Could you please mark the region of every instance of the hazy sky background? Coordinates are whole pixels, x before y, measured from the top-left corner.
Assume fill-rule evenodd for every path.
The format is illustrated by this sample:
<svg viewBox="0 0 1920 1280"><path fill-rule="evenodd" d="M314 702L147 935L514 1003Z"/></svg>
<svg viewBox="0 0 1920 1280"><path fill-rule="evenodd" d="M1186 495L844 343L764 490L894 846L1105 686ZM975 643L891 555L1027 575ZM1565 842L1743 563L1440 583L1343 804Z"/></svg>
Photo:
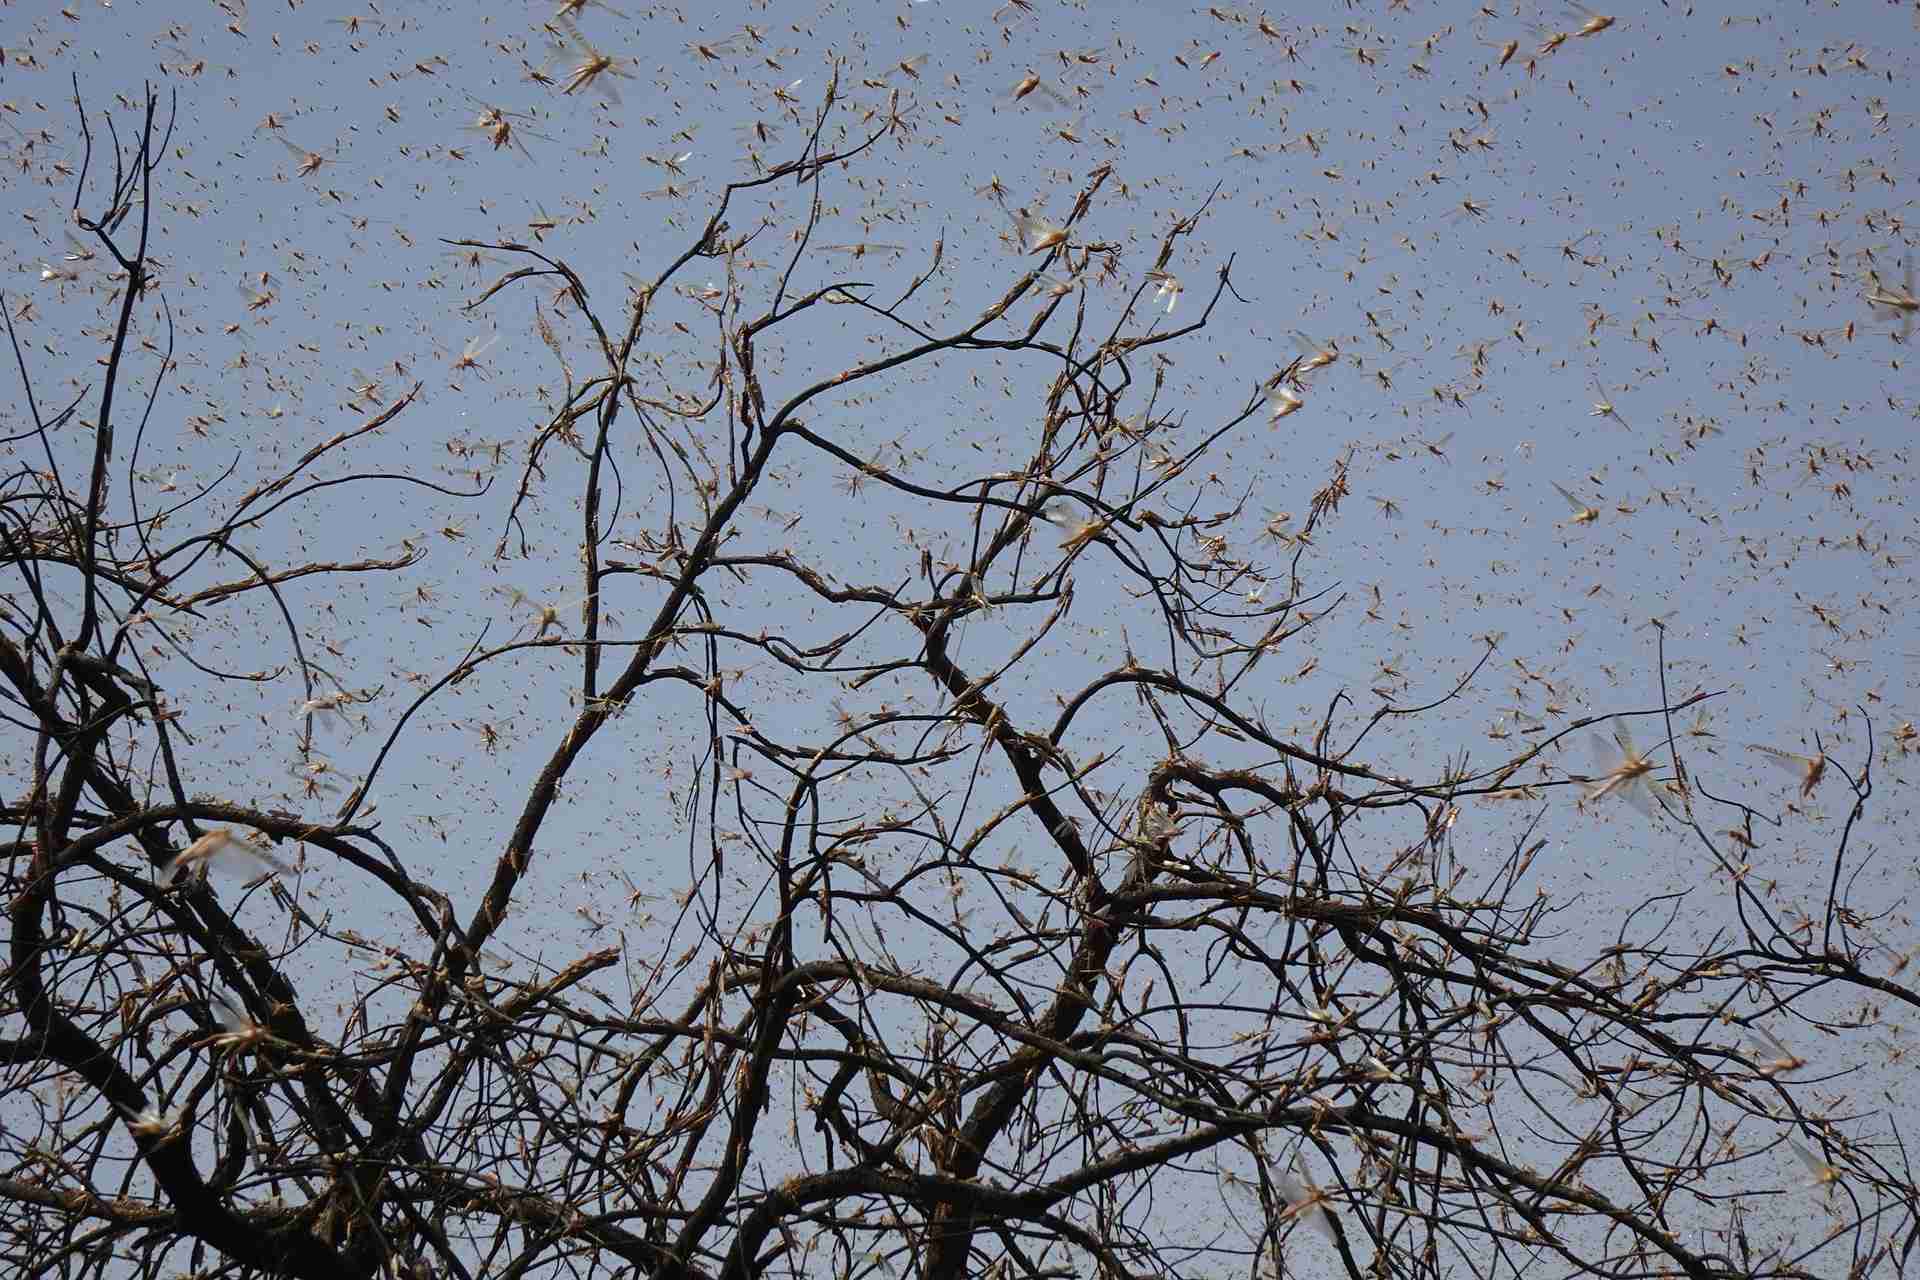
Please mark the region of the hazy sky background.
<svg viewBox="0 0 1920 1280"><path fill-rule="evenodd" d="M486 494L466 501L377 486L332 507L308 502L256 553L344 560L425 546L418 568L343 594L290 590L345 688L383 691L322 742L335 770L362 774L408 702L474 642L534 633L538 602L578 609L576 475L558 463L496 562L526 448L563 376L534 331L535 285L463 311L508 264L464 264L441 239L527 240L573 264L607 308L686 250L724 181L790 158L802 135L774 91L810 119L837 56L852 131L897 88L914 131L824 185L819 244L899 246L808 257L792 287L861 279L890 302L945 249L915 316L942 332L986 309L1025 268L988 183L1059 220L1096 164L1114 172L1075 239L1124 245L1120 277L1083 283L1090 333L1138 291L1172 221L1207 208L1168 266L1183 287L1168 326L1190 321L1232 271L1206 332L1173 345L1153 410L1183 443L1233 418L1308 335L1341 357L1309 378L1304 408L1270 428L1263 412L1170 492L1166 508L1245 512L1220 530L1287 588L1285 530L1345 456L1354 493L1301 557L1302 582L1327 593L1325 620L1258 668L1255 700L1273 724L1310 728L1340 689L1356 699L1348 737L1387 692L1404 706L1437 699L1504 633L1471 696L1369 738L1368 760L1412 777L1467 749L1479 767L1516 751L1528 722L1659 706L1652 617L1664 617L1671 693L1724 689L1688 750L1694 774L1784 820L1751 856L1788 902L1821 878L1843 804L1837 785L1790 813L1792 777L1746 747L1825 748L1850 769L1865 765L1864 705L1879 735L1858 895L1894 910L1887 932L1913 946L1912 765L1886 734L1914 715L1914 344L1863 302L1868 267L1897 283L1913 216L1915 12L1896 4L1646 6L1541 55L1545 35L1587 22L1557 8L1377 3L1276 13L1145 4L723 5L704 23L687 11L588 8L584 38L633 63L614 104L595 95L529 79L547 60L549 5L390 5L345 24L336 6L72 3L0 9L6 298L43 401L60 402L97 370L103 265L66 260L65 215L81 154L69 83L96 109L152 80L179 97L155 238L180 361L139 449L142 503L177 500L236 466L214 509L419 379L419 401L350 456L355 470L420 470ZM676 808L704 741L697 699L648 695L568 791L505 943L556 964L613 936L664 955L671 900L635 919L621 877L666 896L704 859ZM403 735L377 786L381 816L414 873L476 896L528 782L563 730L572 660L547 652L492 667L429 703ZM1025 464L1051 367L980 354L869 383L809 425L930 485ZM845 581L893 584L969 546L966 520L795 454L748 523L761 549L796 546ZM1617 903L1694 889L1679 911L1702 932L1727 909L1703 853L1622 805L1582 814L1564 789L1548 793L1541 887L1581 899L1563 919L1569 949L1618 927ZM297 783L293 675L188 710L201 750L190 787L327 810ZM1075 611L1003 695L1045 728L1054 697L1135 652L1179 662L1108 560L1077 562ZM767 350L764 372L783 395L901 342L847 307ZM831 710L928 697L927 688L802 689L761 663L738 686L763 728L805 738ZM658 303L660 390L701 391L714 320L696 296ZM266 616L203 622L187 641L240 670L289 662ZM781 186L781 218L747 254L746 306L764 305L807 190ZM1470 805L1455 834L1462 863L1501 848L1542 806ZM664 521L658 470L628 452L614 538ZM1855 1043L1854 1096L1916 1097L1875 1046L1902 1033L1891 1024ZM331 893L323 867L302 888L370 935L399 926ZM971 623L965 656L985 669L1032 620L999 631ZM483 105L512 111L525 156L470 130ZM1119 746L1134 783L1160 746L1102 742L1096 714L1077 747ZM576 319L547 310L583 377L596 371ZM787 615L779 625L824 640L846 619ZM652 605L612 594L608 606L638 624ZM724 267L700 262L676 284L697 287ZM1153 363L1140 361L1137 410L1147 409ZM1029 301L996 330L1025 331ZM1009 100L1029 72L1046 88Z"/></svg>

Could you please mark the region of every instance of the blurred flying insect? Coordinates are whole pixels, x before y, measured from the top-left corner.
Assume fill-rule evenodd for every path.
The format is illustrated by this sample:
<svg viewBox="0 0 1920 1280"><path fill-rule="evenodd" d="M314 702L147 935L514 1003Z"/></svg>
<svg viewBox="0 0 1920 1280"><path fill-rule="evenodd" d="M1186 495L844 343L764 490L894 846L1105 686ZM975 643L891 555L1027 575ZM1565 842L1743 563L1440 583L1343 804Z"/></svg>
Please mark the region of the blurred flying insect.
<svg viewBox="0 0 1920 1280"><path fill-rule="evenodd" d="M1485 217L1490 207L1488 203L1470 198L1464 198L1446 215L1451 220L1459 220L1463 218L1481 219Z"/></svg>
<svg viewBox="0 0 1920 1280"><path fill-rule="evenodd" d="M1599 14L1574 0L1568 0L1568 12L1580 25L1571 33L1577 37L1587 37L1599 34L1614 25L1615 19L1611 16Z"/></svg>
<svg viewBox="0 0 1920 1280"><path fill-rule="evenodd" d="M593 597L587 596L559 604L555 604L536 600L519 590L509 586L501 586L492 589L497 593L506 596L515 608L532 610L539 625L534 638L544 637L549 630L560 630L564 635L565 627L560 615L562 610L578 608Z"/></svg>
<svg viewBox="0 0 1920 1280"><path fill-rule="evenodd" d="M739 52L740 35L738 34L710 42L690 41L686 47L702 61L720 61Z"/></svg>
<svg viewBox="0 0 1920 1280"><path fill-rule="evenodd" d="M1498 52L1497 67L1504 68L1512 59L1518 51L1521 42L1517 39L1511 39L1503 41L1482 39L1479 42Z"/></svg>
<svg viewBox="0 0 1920 1280"><path fill-rule="evenodd" d="M1590 383L1596 396L1589 415L1609 418L1630 431L1634 430L1617 411L1608 393L1596 374L1590 374Z"/></svg>
<svg viewBox="0 0 1920 1280"><path fill-rule="evenodd" d="M1041 518L1061 529L1061 546L1071 552L1076 552L1105 532L1109 526L1105 519L1087 515L1076 503L1064 498L1056 498L1045 505L1039 513Z"/></svg>
<svg viewBox="0 0 1920 1280"><path fill-rule="evenodd" d="M554 21L571 21L588 8L597 8L624 19L627 14L602 0L561 0L554 15Z"/></svg>
<svg viewBox="0 0 1920 1280"><path fill-rule="evenodd" d="M1807 1066L1806 1060L1794 1054L1781 1042L1763 1028L1756 1025L1748 1028L1750 1041L1758 1052L1759 1074L1768 1077L1787 1074Z"/></svg>
<svg viewBox="0 0 1920 1280"><path fill-rule="evenodd" d="M508 148L531 162L532 156L521 139L526 136L543 137L516 122L535 119L530 113L516 112L485 104L477 104L479 112L473 122L462 127L464 132L475 134L484 139L494 151Z"/></svg>
<svg viewBox="0 0 1920 1280"><path fill-rule="evenodd" d="M1294 331L1293 336L1303 357L1297 372L1301 377L1339 361L1340 352L1335 341L1321 342L1301 331Z"/></svg>
<svg viewBox="0 0 1920 1280"><path fill-rule="evenodd" d="M1871 269L1867 274L1868 289L1865 298L1870 308L1886 308L1889 314L1899 321L1901 341L1911 336L1915 314L1920 311L1920 294L1916 294L1914 269L1909 255L1905 263L1903 285L1895 286L1882 282Z"/></svg>
<svg viewBox="0 0 1920 1280"><path fill-rule="evenodd" d="M483 339L478 335L470 339L451 363L450 367L451 371L457 373L464 370L472 370L484 377L485 370L479 363L479 358L499 340L497 330Z"/></svg>
<svg viewBox="0 0 1920 1280"><path fill-rule="evenodd" d="M61 261L69 265L69 269L76 272L95 260L97 251L83 242L70 230L63 230L64 248Z"/></svg>
<svg viewBox="0 0 1920 1280"><path fill-rule="evenodd" d="M1030 70L1020 79L995 104L1010 106L1021 102L1036 94L1058 107L1065 107L1069 105L1068 99L1048 84L1036 73Z"/></svg>
<svg viewBox="0 0 1920 1280"><path fill-rule="evenodd" d="M1502 336L1465 343L1456 348L1455 357L1469 360L1471 372L1477 375L1484 374L1487 368L1489 352L1503 340Z"/></svg>
<svg viewBox="0 0 1920 1280"><path fill-rule="evenodd" d="M260 311L273 304L277 299L277 290L269 273L263 271L251 274L239 283L238 291L249 313Z"/></svg>
<svg viewBox="0 0 1920 1280"><path fill-rule="evenodd" d="M1012 214L1016 233L1027 251L1033 253L1049 250L1066 242L1068 235L1067 229L1041 215L1032 214L1026 207L1021 207Z"/></svg>
<svg viewBox="0 0 1920 1280"><path fill-rule="evenodd" d="M209 995L209 1010L220 1031L208 1041L209 1047L236 1047L248 1044L266 1037L264 1029L250 1018L238 1002L217 991L211 991Z"/></svg>
<svg viewBox="0 0 1920 1280"><path fill-rule="evenodd" d="M895 70L911 79L919 80L921 71L928 61L930 56L926 51L901 60L886 74L890 77Z"/></svg>
<svg viewBox="0 0 1920 1280"><path fill-rule="evenodd" d="M670 183L662 187L639 192L640 198L653 199L659 198L684 199L701 185L697 180L690 183Z"/></svg>
<svg viewBox="0 0 1920 1280"><path fill-rule="evenodd" d="M1811 1175L1801 1185L1807 1189L1817 1190L1824 1189L1829 1196L1842 1179L1839 1171L1832 1165L1817 1157L1796 1139L1789 1138L1789 1143L1795 1154Z"/></svg>
<svg viewBox="0 0 1920 1280"><path fill-rule="evenodd" d="M1170 314L1174 311L1184 287L1174 275L1160 271L1148 271L1147 280L1158 283L1154 298L1156 304L1164 300L1166 313Z"/></svg>
<svg viewBox="0 0 1920 1280"><path fill-rule="evenodd" d="M604 53L585 39L571 23L563 20L558 23L564 38L552 44L549 51L548 68L562 70L562 94L570 96L584 90L591 90L603 100L617 105L620 100L615 79L632 77L628 59Z"/></svg>
<svg viewBox="0 0 1920 1280"><path fill-rule="evenodd" d="M1283 149L1295 149L1306 150L1318 158L1327 139L1326 130L1302 132L1300 137L1284 145Z"/></svg>
<svg viewBox="0 0 1920 1280"><path fill-rule="evenodd" d="M382 386L380 380L370 376L358 367L351 371L351 381L348 387L349 395L348 406L357 406L363 401L370 405L379 403L382 398Z"/></svg>
<svg viewBox="0 0 1920 1280"><path fill-rule="evenodd" d="M1328 1195L1306 1175L1296 1154L1290 1165L1278 1171L1278 1188L1286 1203L1280 1214L1282 1218L1306 1224L1332 1244L1338 1247L1338 1237L1326 1207Z"/></svg>
<svg viewBox="0 0 1920 1280"><path fill-rule="evenodd" d="M1766 755L1784 769L1800 777L1800 796L1802 800L1808 799L1823 779L1829 761L1823 752L1810 756L1784 751L1770 746L1759 744L1749 744L1750 748Z"/></svg>
<svg viewBox="0 0 1920 1280"><path fill-rule="evenodd" d="M352 14L327 20L329 25L339 26L349 38L359 36L362 32L362 27L385 28L385 21L376 14Z"/></svg>
<svg viewBox="0 0 1920 1280"><path fill-rule="evenodd" d="M337 780L340 774L330 763L317 757L312 757L291 768L288 774L301 783L306 798L315 799L324 794L335 794L341 790L341 785Z"/></svg>
<svg viewBox="0 0 1920 1280"><path fill-rule="evenodd" d="M1383 389L1391 392L1393 385L1391 376L1408 362L1405 357L1389 365L1377 366L1368 371L1369 375L1379 382Z"/></svg>
<svg viewBox="0 0 1920 1280"><path fill-rule="evenodd" d="M1566 523L1577 525L1592 523L1598 520L1600 513L1598 507L1584 498L1570 491L1556 482L1550 482L1555 490L1562 496L1574 513Z"/></svg>
<svg viewBox="0 0 1920 1280"><path fill-rule="evenodd" d="M334 161L336 157L306 148L279 133L274 133L274 140L284 147L297 158L296 177L308 177Z"/></svg>
<svg viewBox="0 0 1920 1280"><path fill-rule="evenodd" d="M973 194L977 197L985 197L990 198L1003 205L1009 191L1002 183L997 174L994 174L987 183L975 189Z"/></svg>
<svg viewBox="0 0 1920 1280"><path fill-rule="evenodd" d="M870 254L896 256L906 250L903 245L868 242L859 243L821 246L824 251L849 253L856 262Z"/></svg>
<svg viewBox="0 0 1920 1280"><path fill-rule="evenodd" d="M210 71L223 72L227 78L233 78L237 74L234 68L220 64L210 64L206 58L193 54L181 44L170 43L159 46L161 52L172 56L174 61L160 64L162 70L183 78L197 78Z"/></svg>
<svg viewBox="0 0 1920 1280"><path fill-rule="evenodd" d="M780 128L763 120L757 119L747 124L737 127L734 133L750 148L768 146L777 141L780 135ZM693 154L688 151L687 156Z"/></svg>
<svg viewBox="0 0 1920 1280"><path fill-rule="evenodd" d="M1427 453L1443 461L1448 461L1445 449L1455 433L1450 431L1440 436L1437 440L1431 441L1416 437L1415 442Z"/></svg>
<svg viewBox="0 0 1920 1280"><path fill-rule="evenodd" d="M1084 141L1082 130L1082 117L1077 115L1069 120L1049 125L1047 131L1061 140L1076 145Z"/></svg>
<svg viewBox="0 0 1920 1280"><path fill-rule="evenodd" d="M1596 733L1589 734L1590 744L1598 775L1586 782L1583 803L1593 803L1615 795L1624 797L1645 816L1655 816L1649 785L1655 766L1651 759L1638 751L1628 728L1623 723L1615 725L1612 744Z"/></svg>
<svg viewBox="0 0 1920 1280"><path fill-rule="evenodd" d="M249 879L268 874L290 874L292 869L236 835L228 828L217 828L207 832L161 866L156 873L160 883L168 886L211 870Z"/></svg>
<svg viewBox="0 0 1920 1280"><path fill-rule="evenodd" d="M1284 383L1269 390L1266 394L1266 404L1269 411L1269 422L1275 422L1299 410L1304 404L1303 398Z"/></svg>

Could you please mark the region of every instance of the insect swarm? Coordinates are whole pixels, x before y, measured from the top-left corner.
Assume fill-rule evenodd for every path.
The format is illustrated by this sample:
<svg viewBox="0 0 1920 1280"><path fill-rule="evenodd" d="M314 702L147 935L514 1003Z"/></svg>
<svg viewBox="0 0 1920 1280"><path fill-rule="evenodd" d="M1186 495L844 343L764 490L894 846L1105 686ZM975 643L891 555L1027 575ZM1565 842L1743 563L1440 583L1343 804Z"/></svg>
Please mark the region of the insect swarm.
<svg viewBox="0 0 1920 1280"><path fill-rule="evenodd" d="M0 139L20 244L4 309L19 330L4 598L15 838L10 992L94 1042L0 1065L15 1098L0 1209L19 1238L79 1240L102 1225L67 1189L111 1194L136 1272L218 1251L170 1208L168 1169L192 1154L215 1212L269 1235L291 1213L307 1271L555 1269L640 1247L797 1273L1196 1275L1376 1270L1387 1280L1553 1264L1557 1270L1841 1274L1907 1239L1919 1203L1895 1127L1920 1094L1875 1058L1913 982L1904 824L1920 763L1906 606L1920 568L1912 352L1899 330L1909 190L1883 185L1920 126L1895 89L1920 63L1871 4L1840 37L1794 7L1722 40L1714 12L1665 24L1522 9L1567 36L1530 81L1522 15L1283 14L1221 0L1170 34L1094 5L1088 35L1042 4L1009 27L938 4L701 13L539 0L513 22L436 22L387 2L348 39L319 12L254 3L246 41L195 28L195 50L247 49L246 76L159 79L190 108L146 160L100 120L79 201L47 184L86 161L67 64L153 71L153 33L71 7L9 43ZM1751 1263L1712 1215L1756 1193L1775 1211ZM1714 1133L1694 1144L1670 1120L1698 1101ZM1643 90L1682 42L1707 61ZM566 54L536 92L546 20ZM1670 145L1710 116L1713 156ZM1194 1187L1216 1155L1244 1181ZM430 1160L394 1147L416 1120Z"/></svg>

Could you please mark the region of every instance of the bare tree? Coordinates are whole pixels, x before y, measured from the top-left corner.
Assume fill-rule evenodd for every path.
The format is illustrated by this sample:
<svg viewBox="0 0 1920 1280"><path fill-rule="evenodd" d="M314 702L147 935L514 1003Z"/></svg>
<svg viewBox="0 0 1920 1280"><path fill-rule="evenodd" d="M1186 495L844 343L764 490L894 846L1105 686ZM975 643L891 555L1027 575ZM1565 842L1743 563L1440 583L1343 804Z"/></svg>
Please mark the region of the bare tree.
<svg viewBox="0 0 1920 1280"><path fill-rule="evenodd" d="M1346 464L1310 482L1306 514L1239 548L1252 514L1194 481L1245 436L1305 408L1331 348L1267 371L1216 419L1160 400L1170 353L1201 348L1235 303L1232 257L1182 291L1167 271L1209 210L1195 207L1159 230L1152 270L1111 320L1071 283L1120 268L1121 247L1082 232L1115 179L1089 166L1069 207L1012 219L1022 253L984 312L955 319L921 303L939 248L898 298L860 281L863 254L824 259L815 233L831 188L913 127L897 110L852 114L835 78L785 159L723 189L672 265L615 301L540 243L460 237L456 248L502 265L468 310L532 304L558 383L544 427L512 453L496 557L542 554L534 507L575 499L574 601L514 600L513 627L402 693L331 661L314 602L360 578L414 572L418 546L376 559L275 558L258 550L297 507L342 489L473 498L486 490L354 468L355 445L409 415L413 391L368 388L357 418L258 482L164 497L135 472L176 354L148 220L168 171L164 103L90 147L76 177L75 228L120 269L113 337L96 380L61 406L40 403L30 349L14 342L40 462L19 464L0 491L9 755L26 788L11 804L0 1206L17 1274L925 1276L1456 1275L1779 1276L1896 1274L1914 1265L1920 1197L1899 1124L1826 1068L1824 1038L1920 998L1903 971L1899 918L1853 898L1854 828L1875 796L1875 758L1801 757L1803 787L1851 797L1830 841L1826 898L1796 916L1743 860L1768 818L1753 802L1718 796L1684 723L1712 689L1661 698L1560 720L1496 759L1422 772L1392 759L1387 726L1433 724L1495 661L1496 637L1450 687L1365 709L1343 692L1308 726L1270 724L1259 682L1309 659L1327 610L1359 607L1303 557L1349 496ZM375 797L424 716L536 656L562 663L534 776L489 775L501 819L465 877L436 881L380 829ZM681 815L689 874L599 904L596 932L651 905L654 931L515 972L489 964L491 947L577 848L555 814L566 791L620 786ZM842 407L918 365L1017 360L1047 372L1040 400L980 408L1029 419L1025 462L928 477L858 430ZM1700 868L1711 910L1649 895L1598 951L1566 949L1570 903L1536 890L1534 860L1579 806L1618 812ZM263 807L229 784L194 709L295 679L305 805ZM887 548L908 571L858 579L774 511L801 470L959 534ZM247 673L206 662L189 631L217 616L276 628L275 670ZM595 753L651 707L673 727L674 777L633 777ZM1527 817L1491 866L1455 849L1463 812L1502 803ZM318 874L397 921L388 940L340 928L304 884ZM382 743L363 774L337 781L313 739L343 716ZM645 360L642 339L671 324L705 345L698 365ZM1115 661L1078 657L1060 638L1095 609ZM852 364L825 363L830 322L874 339ZM769 193L810 189L804 216L782 225ZM777 268L770 291L740 283L755 254Z"/></svg>

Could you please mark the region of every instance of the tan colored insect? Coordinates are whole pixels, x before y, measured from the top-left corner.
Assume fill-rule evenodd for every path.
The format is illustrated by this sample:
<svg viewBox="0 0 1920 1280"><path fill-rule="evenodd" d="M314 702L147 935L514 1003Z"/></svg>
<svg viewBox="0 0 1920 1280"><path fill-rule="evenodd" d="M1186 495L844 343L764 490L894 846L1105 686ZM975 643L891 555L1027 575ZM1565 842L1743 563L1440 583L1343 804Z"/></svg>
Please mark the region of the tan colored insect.
<svg viewBox="0 0 1920 1280"><path fill-rule="evenodd" d="M1903 340L1911 335L1915 315L1920 312L1920 294L1916 294L1914 271L1910 257L1905 264L1903 284L1899 287L1882 282L1874 272L1868 271L1868 288L1865 298L1870 308L1884 308L1898 320Z"/></svg>
<svg viewBox="0 0 1920 1280"><path fill-rule="evenodd" d="M1061 529L1061 546L1069 552L1076 552L1105 532L1109 526L1106 520L1088 515L1070 499L1058 498L1047 503L1040 513L1041 518Z"/></svg>
<svg viewBox="0 0 1920 1280"><path fill-rule="evenodd" d="M1570 491L1556 482L1550 482L1555 490L1565 499L1574 513L1566 523L1577 525L1592 523L1599 518L1600 513L1596 505Z"/></svg>
<svg viewBox="0 0 1920 1280"><path fill-rule="evenodd" d="M1748 1028L1750 1041L1758 1051L1759 1074L1767 1077L1788 1074L1807 1065L1806 1060L1795 1054L1762 1027L1755 1026Z"/></svg>
<svg viewBox="0 0 1920 1280"><path fill-rule="evenodd" d="M702 61L719 61L738 52L738 42L740 38L738 34L710 42L690 41L686 47Z"/></svg>
<svg viewBox="0 0 1920 1280"><path fill-rule="evenodd" d="M520 126L515 122L534 118L527 113L511 112L495 106L481 104L474 122L462 127L465 132L476 134L487 141L493 150L509 149L518 153L530 161L533 157L521 140L524 136L540 136Z"/></svg>
<svg viewBox="0 0 1920 1280"><path fill-rule="evenodd" d="M1012 214L1016 232L1028 252L1037 253L1051 249L1064 243L1069 236L1066 229L1041 215L1032 214L1026 207L1021 207Z"/></svg>
<svg viewBox="0 0 1920 1280"><path fill-rule="evenodd" d="M1304 1223L1338 1248L1338 1237L1327 1208L1328 1194L1314 1183L1305 1173L1296 1155L1290 1166L1281 1168L1278 1175L1278 1188L1286 1203L1280 1214L1282 1218Z"/></svg>
<svg viewBox="0 0 1920 1280"><path fill-rule="evenodd" d="M1276 422L1300 409L1304 402L1301 396L1291 388L1283 384L1266 392L1266 404L1268 408L1270 422Z"/></svg>
<svg viewBox="0 0 1920 1280"><path fill-rule="evenodd" d="M1841 1175L1835 1167L1816 1156L1796 1139L1789 1139L1789 1143L1796 1155L1809 1172L1809 1178L1801 1184L1805 1189L1818 1190L1824 1189L1830 1196L1841 1180Z"/></svg>
<svg viewBox="0 0 1920 1280"><path fill-rule="evenodd" d="M332 161L333 157L303 147L282 135L275 133L274 139L293 154L298 160L295 176L304 177L310 176Z"/></svg>
<svg viewBox="0 0 1920 1280"><path fill-rule="evenodd" d="M1569 7L1573 16L1582 23L1572 34L1578 37L1587 37L1599 34L1614 25L1615 20L1613 16L1599 14L1574 0L1569 0Z"/></svg>
<svg viewBox="0 0 1920 1280"><path fill-rule="evenodd" d="M277 300L277 290L269 273L262 271L251 275L240 282L238 289L249 313L256 312L268 307Z"/></svg>
<svg viewBox="0 0 1920 1280"><path fill-rule="evenodd" d="M1631 431L1631 427L1617 411L1597 375L1590 375L1590 382L1597 396L1589 415L1609 418Z"/></svg>
<svg viewBox="0 0 1920 1280"><path fill-rule="evenodd" d="M1321 342L1301 331L1295 331L1293 336L1303 356L1298 372L1301 377L1339 361L1340 355L1336 341Z"/></svg>
<svg viewBox="0 0 1920 1280"><path fill-rule="evenodd" d="M292 869L226 828L217 828L209 831L161 866L157 874L162 885L173 885L183 878L213 870L250 879L263 874L290 874Z"/></svg>
<svg viewBox="0 0 1920 1280"><path fill-rule="evenodd" d="M484 376L484 370L478 360L498 339L497 331L483 339L478 334L467 342L460 353L452 362L450 366L451 371L456 373L470 369Z"/></svg>
<svg viewBox="0 0 1920 1280"><path fill-rule="evenodd" d="M1808 799L1823 779L1829 761L1823 752L1810 756L1784 751L1773 747L1759 744L1748 744L1753 749L1767 755L1784 769L1800 777L1800 798Z"/></svg>
<svg viewBox="0 0 1920 1280"><path fill-rule="evenodd" d="M1044 81L1038 74L1029 70L1008 92L1003 100L1006 105L1017 104L1036 92L1058 106L1068 106L1068 100Z"/></svg>
<svg viewBox="0 0 1920 1280"><path fill-rule="evenodd" d="M556 21L571 20L588 8L597 8L624 19L627 14L602 0L561 0L554 16Z"/></svg>
<svg viewBox="0 0 1920 1280"><path fill-rule="evenodd" d="M868 242L850 244L826 245L820 246L824 251L849 253L856 262L869 254L880 255L897 255L905 251L903 245Z"/></svg>
<svg viewBox="0 0 1920 1280"><path fill-rule="evenodd" d="M550 48L549 67L563 68L562 93L571 96L583 90L591 90L607 101L617 104L620 100L615 78L631 78L628 60L604 53L586 40L572 24L563 20L557 23L565 38Z"/></svg>
<svg viewBox="0 0 1920 1280"><path fill-rule="evenodd" d="M1583 802L1593 803L1611 796L1622 796L1647 817L1653 816L1653 804L1649 790L1650 777L1655 768L1653 762L1636 749L1630 732L1623 723L1615 726L1613 745L1596 733L1588 735L1599 775L1587 781Z"/></svg>

